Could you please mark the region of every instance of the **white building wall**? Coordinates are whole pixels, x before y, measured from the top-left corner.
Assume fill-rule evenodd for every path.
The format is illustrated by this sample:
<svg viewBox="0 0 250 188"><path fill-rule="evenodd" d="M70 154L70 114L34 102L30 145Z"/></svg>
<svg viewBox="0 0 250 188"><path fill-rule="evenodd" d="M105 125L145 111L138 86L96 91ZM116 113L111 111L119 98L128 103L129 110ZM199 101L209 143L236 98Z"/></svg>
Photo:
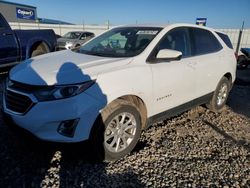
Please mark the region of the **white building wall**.
<svg viewBox="0 0 250 188"><path fill-rule="evenodd" d="M97 35L101 34L102 33L107 30L108 30L108 26L102 25L71 25L53 24L49 24L31 23L23 23L11 22L9 23L12 29L53 29L55 33L59 35L63 35L68 32L71 31L89 31L94 33Z"/></svg>

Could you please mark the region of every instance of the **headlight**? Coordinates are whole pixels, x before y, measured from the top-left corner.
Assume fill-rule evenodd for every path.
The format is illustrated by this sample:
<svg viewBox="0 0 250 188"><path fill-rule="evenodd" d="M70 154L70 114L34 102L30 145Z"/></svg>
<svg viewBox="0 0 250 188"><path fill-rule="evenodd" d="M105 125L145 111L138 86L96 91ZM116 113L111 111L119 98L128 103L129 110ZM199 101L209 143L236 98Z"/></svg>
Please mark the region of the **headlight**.
<svg viewBox="0 0 250 188"><path fill-rule="evenodd" d="M89 81L88 81L81 84L72 85L54 86L49 86L43 89L41 89L35 92L34 94L38 100L39 101L57 100L58 99L68 98L79 94L83 92L94 84L96 82L93 80Z"/></svg>
<svg viewBox="0 0 250 188"><path fill-rule="evenodd" d="M73 43L72 42L68 42L67 40L65 47L68 49L70 49L73 45Z"/></svg>
<svg viewBox="0 0 250 188"><path fill-rule="evenodd" d="M68 46L73 45L73 43L68 41L66 41L66 45L70 45Z"/></svg>

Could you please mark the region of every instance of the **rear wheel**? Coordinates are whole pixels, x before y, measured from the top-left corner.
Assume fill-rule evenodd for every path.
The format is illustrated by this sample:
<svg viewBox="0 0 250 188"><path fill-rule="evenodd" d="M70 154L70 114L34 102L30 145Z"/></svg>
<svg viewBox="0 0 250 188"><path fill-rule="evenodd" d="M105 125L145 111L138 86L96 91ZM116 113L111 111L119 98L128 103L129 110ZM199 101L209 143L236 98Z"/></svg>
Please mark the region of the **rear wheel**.
<svg viewBox="0 0 250 188"><path fill-rule="evenodd" d="M44 54L49 52L49 50L46 44L42 43L37 46L35 47L34 48L31 53L31 57L33 57Z"/></svg>
<svg viewBox="0 0 250 188"><path fill-rule="evenodd" d="M136 106L130 102L122 100L117 100L109 105L109 106L105 108L101 114L102 119L102 123L100 123L94 127L93 135L91 136L92 144L94 144L94 147L100 149L96 149L97 155L99 156L103 155L104 160L109 161L117 160L121 158L127 154L132 151L139 139L141 131L141 121L140 114Z"/></svg>
<svg viewBox="0 0 250 188"><path fill-rule="evenodd" d="M211 100L206 106L212 111L217 112L221 111L224 106L225 106L231 86L231 84L227 78L225 77L223 77L218 84L216 89Z"/></svg>

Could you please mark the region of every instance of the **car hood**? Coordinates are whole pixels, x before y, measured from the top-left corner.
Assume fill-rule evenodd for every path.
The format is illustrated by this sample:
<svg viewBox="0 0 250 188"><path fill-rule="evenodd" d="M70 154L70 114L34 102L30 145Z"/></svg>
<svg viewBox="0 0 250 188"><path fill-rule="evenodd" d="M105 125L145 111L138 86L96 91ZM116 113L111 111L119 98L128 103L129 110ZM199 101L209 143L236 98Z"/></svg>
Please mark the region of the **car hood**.
<svg viewBox="0 0 250 188"><path fill-rule="evenodd" d="M77 53L70 50L65 50L63 51L56 52L43 55L33 58L27 60L14 67L10 72L9 76L11 80L27 84L34 85L59 85L72 84L84 82L93 79L97 78L98 74L116 69L127 64L131 62L132 58L113 58L94 56Z"/></svg>

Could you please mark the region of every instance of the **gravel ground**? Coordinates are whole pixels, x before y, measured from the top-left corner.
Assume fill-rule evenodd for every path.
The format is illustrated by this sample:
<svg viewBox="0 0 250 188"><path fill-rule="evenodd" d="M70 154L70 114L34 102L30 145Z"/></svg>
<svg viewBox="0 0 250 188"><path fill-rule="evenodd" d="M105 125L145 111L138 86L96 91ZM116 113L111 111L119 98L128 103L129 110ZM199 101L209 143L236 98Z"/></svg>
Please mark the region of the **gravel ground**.
<svg viewBox="0 0 250 188"><path fill-rule="evenodd" d="M108 163L95 163L89 153L91 149L86 143L74 144L56 144L44 142L36 139L25 132L5 124L0 116L0 187L225 187L250 187L250 82L239 80L234 87L231 93L227 107L220 113L213 113L202 107L198 107L181 115L159 123L154 125L143 133L138 144L133 152L119 161Z"/></svg>

